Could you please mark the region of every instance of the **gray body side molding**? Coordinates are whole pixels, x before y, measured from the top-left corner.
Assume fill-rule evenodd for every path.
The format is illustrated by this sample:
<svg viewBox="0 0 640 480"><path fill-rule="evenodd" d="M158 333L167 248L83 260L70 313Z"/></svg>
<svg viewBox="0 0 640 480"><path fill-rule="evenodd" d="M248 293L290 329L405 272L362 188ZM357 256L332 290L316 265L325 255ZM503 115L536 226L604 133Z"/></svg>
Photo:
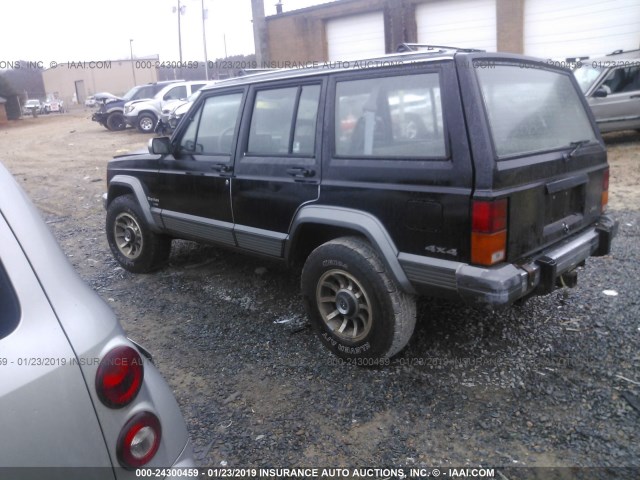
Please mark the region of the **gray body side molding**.
<svg viewBox="0 0 640 480"><path fill-rule="evenodd" d="M152 210L143 187L139 179L135 177L127 175L117 175L113 177L109 183L109 191L111 191L112 187L117 186L126 187L132 190L142 211L145 220L150 227L152 231L157 232L161 230L152 213ZM110 201L109 197L106 201Z"/></svg>
<svg viewBox="0 0 640 480"><path fill-rule="evenodd" d="M292 223L288 240L285 249L285 258L289 258L290 250L292 246L292 239L296 239L297 229L305 224L324 224L358 231L367 237L371 244L377 249L392 275L404 291L411 294L416 293L400 264L398 257L399 252L389 234L379 220L374 216L366 212L333 206L309 205L301 208Z"/></svg>

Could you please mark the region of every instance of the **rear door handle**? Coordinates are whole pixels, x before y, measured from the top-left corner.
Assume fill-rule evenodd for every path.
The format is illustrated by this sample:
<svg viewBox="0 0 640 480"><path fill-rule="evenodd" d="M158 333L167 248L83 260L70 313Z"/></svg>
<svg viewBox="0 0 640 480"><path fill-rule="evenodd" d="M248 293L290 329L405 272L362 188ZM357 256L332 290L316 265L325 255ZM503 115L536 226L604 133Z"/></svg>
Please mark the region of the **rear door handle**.
<svg viewBox="0 0 640 480"><path fill-rule="evenodd" d="M286 171L287 174L294 177L303 178L311 177L315 175L315 171L311 169L307 169L302 167L294 167L292 168L288 168Z"/></svg>

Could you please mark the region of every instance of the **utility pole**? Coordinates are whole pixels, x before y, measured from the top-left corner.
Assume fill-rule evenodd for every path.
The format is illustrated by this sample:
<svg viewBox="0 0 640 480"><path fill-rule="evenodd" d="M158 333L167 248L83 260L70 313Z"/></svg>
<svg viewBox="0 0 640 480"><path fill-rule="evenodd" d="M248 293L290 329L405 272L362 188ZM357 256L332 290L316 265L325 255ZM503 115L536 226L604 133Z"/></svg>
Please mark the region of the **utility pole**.
<svg viewBox="0 0 640 480"><path fill-rule="evenodd" d="M202 27L203 35L204 58L205 70L205 77L207 81L209 80L208 65L207 49L206 38L206 30L205 21L207 17L207 12L204 7L204 0L201 0Z"/></svg>
<svg viewBox="0 0 640 480"><path fill-rule="evenodd" d="M130 54L132 70L133 80L133 84L134 86L137 85L136 77L135 74L135 69L134 65L133 56L132 45L133 39L130 39Z"/></svg>
<svg viewBox="0 0 640 480"><path fill-rule="evenodd" d="M181 29L181 16L184 12L185 7L181 5L181 0L177 0L177 10L175 6L174 8L173 6L173 13L177 13L178 21L178 26L179 48L179 55L180 65L182 62L182 52Z"/></svg>
<svg viewBox="0 0 640 480"><path fill-rule="evenodd" d="M255 48L256 61L258 68L261 68L264 63L269 61L269 54L267 42L266 25L264 6L264 0L251 0Z"/></svg>

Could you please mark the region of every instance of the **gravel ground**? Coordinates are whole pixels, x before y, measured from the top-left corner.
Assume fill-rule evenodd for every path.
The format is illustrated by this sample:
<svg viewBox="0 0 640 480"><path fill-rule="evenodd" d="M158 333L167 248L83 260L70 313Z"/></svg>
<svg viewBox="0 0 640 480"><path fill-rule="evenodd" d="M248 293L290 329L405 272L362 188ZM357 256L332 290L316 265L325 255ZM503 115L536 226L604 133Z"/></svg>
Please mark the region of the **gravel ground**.
<svg viewBox="0 0 640 480"><path fill-rule="evenodd" d="M87 119L86 110L70 114L27 119L0 132L0 159L26 188L81 276L113 307L130 336L148 347L179 401L202 465L237 467L391 467L532 466L631 467L640 468L640 311L637 280L640 276L640 134L626 133L607 136L611 166L611 207L622 223L612 256L589 259L574 290L559 291L500 312L472 308L449 301L420 300L417 330L408 348L386 366L367 369L342 364L322 347L307 324L299 296L298 273L258 259L184 241L175 242L169 265L152 275L133 275L121 269L111 256L104 234L104 215L99 198L105 187L105 162L116 152L144 145L148 138L132 131L109 132ZM628 476L628 472L600 471L601 477Z"/></svg>

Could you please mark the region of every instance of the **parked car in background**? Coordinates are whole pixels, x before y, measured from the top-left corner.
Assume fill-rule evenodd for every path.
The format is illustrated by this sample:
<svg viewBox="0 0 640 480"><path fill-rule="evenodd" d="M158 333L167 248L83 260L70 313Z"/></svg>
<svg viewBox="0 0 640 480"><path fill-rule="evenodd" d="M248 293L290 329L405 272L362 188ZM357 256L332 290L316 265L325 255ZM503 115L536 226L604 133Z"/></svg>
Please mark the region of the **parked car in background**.
<svg viewBox="0 0 640 480"><path fill-rule="evenodd" d="M30 99L25 102L23 109L23 115L37 115L43 112L43 105L40 100L36 99Z"/></svg>
<svg viewBox="0 0 640 480"><path fill-rule="evenodd" d="M617 51L603 57L582 60L574 70L574 74L592 110L601 133L632 129L640 129L640 49L631 51Z"/></svg>
<svg viewBox="0 0 640 480"><path fill-rule="evenodd" d="M92 108L96 106L97 104L95 97L92 95L93 96L89 96L85 99L84 106Z"/></svg>
<svg viewBox="0 0 640 480"><path fill-rule="evenodd" d="M192 94L207 84L205 81L186 81L168 85L156 93L152 99L144 100L132 100L126 103L124 107L124 114L126 123L136 128L143 133L152 133L161 117L163 106L170 102L177 101L185 101Z"/></svg>
<svg viewBox="0 0 640 480"><path fill-rule="evenodd" d="M45 114L54 113L64 113L65 109L63 100L55 98L52 98L47 100L44 104L44 108L43 109Z"/></svg>
<svg viewBox="0 0 640 480"><path fill-rule="evenodd" d="M148 272L165 264L174 238L194 240L302 266L301 284L303 302L320 341L333 353L362 365L377 365L401 351L413 335L417 295L451 298L477 305L503 307L533 295L546 294L561 285L576 286L578 269L590 256L609 254L618 223L606 213L609 173L605 146L587 104L570 70L518 55L412 45L418 51L363 61L361 66L282 70L227 80L203 89L171 137L151 138L148 151L115 157L107 165L106 236L115 259L130 272Z"/></svg>
<svg viewBox="0 0 640 480"><path fill-rule="evenodd" d="M119 97L107 92L99 93L94 95L99 104L99 109L93 114L92 119L106 128L113 131L122 130L126 128L127 124L124 117L124 105L129 101L152 98L156 93L169 84L176 83L176 81L161 81L163 82L150 83L136 86L131 89L123 96Z"/></svg>
<svg viewBox="0 0 640 480"><path fill-rule="evenodd" d="M60 249L35 208L7 170L0 163L0 379L0 411L2 415L2 434L0 438L0 464L3 478L36 478L82 480L88 478L118 480L137 478L134 468L193 467L195 462L185 423L171 390L154 365L150 354L128 338L110 308L81 280ZM23 467L89 467L93 468L49 469L31 474Z"/></svg>
<svg viewBox="0 0 640 480"><path fill-rule="evenodd" d="M203 90L198 90L197 92L193 93L185 100L175 100L166 103L163 107L160 118L154 130L156 133L160 133L164 135L171 133L177 126L182 117L196 100Z"/></svg>

